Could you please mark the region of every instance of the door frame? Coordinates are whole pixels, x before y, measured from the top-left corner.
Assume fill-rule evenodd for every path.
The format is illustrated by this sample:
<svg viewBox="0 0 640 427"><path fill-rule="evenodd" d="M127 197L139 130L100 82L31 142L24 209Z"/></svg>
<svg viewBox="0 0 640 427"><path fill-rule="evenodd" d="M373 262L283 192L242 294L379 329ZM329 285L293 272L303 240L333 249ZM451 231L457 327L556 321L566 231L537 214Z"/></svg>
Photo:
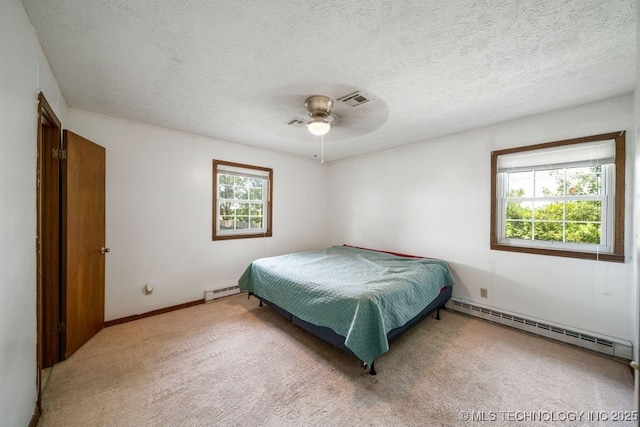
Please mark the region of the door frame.
<svg viewBox="0 0 640 427"><path fill-rule="evenodd" d="M59 239L48 237L45 233L51 227L58 229L60 224L59 213L60 205L58 196L49 200L45 190L45 183L52 178L46 175L48 170L44 163L54 154L46 147L61 147L62 135L61 123L41 91L38 96L37 119L37 169L36 184L37 228L36 247L37 271L36 295L37 355L36 359L37 373L36 381L37 391L36 411L41 413L41 371L45 363L44 357L45 351L50 354L60 355L59 339L45 341L45 331L51 331L57 327L57 322L53 325L50 319L59 318L59 298L50 298L50 286L55 288L55 294L59 296L60 286L60 275L59 262L60 256ZM59 176L53 179L59 183ZM55 214L51 215L53 209Z"/></svg>

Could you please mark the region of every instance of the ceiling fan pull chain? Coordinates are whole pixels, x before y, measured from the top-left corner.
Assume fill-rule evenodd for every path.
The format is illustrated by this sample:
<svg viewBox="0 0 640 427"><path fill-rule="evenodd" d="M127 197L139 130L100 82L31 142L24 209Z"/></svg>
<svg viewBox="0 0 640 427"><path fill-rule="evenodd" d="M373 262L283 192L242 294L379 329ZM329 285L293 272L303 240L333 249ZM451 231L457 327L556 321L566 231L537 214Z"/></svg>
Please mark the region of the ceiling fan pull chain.
<svg viewBox="0 0 640 427"><path fill-rule="evenodd" d="M325 163L324 162L324 138L322 134L321 136L321 164Z"/></svg>

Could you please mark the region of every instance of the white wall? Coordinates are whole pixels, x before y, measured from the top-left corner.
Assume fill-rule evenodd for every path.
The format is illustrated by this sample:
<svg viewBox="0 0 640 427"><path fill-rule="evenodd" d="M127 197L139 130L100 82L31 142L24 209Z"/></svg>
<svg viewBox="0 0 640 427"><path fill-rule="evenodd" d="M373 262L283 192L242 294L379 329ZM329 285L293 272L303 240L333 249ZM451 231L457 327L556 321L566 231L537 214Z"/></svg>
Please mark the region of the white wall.
<svg viewBox="0 0 640 427"><path fill-rule="evenodd" d="M203 298L205 288L218 288L234 285L249 263L259 257L320 248L326 245L326 168L319 162L185 133L95 114L69 108L66 128L105 147L107 160L106 196L107 200L107 244L111 249L106 262L106 321ZM217 159L274 168L273 204L273 237L212 242L212 159ZM149 280L154 284L154 295L143 296L142 288Z"/></svg>
<svg viewBox="0 0 640 427"><path fill-rule="evenodd" d="M627 96L570 109L548 113L437 139L329 164L328 180L330 213L328 218L333 242L390 250L444 259L450 263L458 282L454 289L454 297L570 327L631 341L631 310L632 282L631 219L632 193L627 193L627 263L612 263L489 250L490 200L490 153L494 150L627 129L628 145L634 144L632 96ZM480 298L480 287L488 289L489 298ZM633 177L633 161L629 160L628 178Z"/></svg>
<svg viewBox="0 0 640 427"><path fill-rule="evenodd" d="M18 0L7 0L0 7L0 237L0 424L8 426L28 426L36 404L36 255L35 251L36 217L37 94L42 90L61 121L64 117L66 105L22 6Z"/></svg>

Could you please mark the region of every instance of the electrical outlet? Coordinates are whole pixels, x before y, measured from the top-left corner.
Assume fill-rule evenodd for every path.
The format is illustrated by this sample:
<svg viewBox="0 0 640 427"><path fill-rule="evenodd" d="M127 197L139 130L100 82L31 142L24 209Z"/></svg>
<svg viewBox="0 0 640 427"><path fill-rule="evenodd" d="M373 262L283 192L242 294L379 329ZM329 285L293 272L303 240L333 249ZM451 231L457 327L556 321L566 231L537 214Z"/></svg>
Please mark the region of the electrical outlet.
<svg viewBox="0 0 640 427"><path fill-rule="evenodd" d="M486 288L481 288L480 291L480 296L483 298L488 298L488 292Z"/></svg>

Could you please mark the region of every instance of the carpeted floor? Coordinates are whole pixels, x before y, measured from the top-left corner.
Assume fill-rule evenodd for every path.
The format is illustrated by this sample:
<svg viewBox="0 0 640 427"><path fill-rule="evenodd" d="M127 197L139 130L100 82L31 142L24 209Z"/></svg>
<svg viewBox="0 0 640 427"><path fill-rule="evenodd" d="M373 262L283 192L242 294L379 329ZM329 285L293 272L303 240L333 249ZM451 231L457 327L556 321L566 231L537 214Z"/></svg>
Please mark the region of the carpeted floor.
<svg viewBox="0 0 640 427"><path fill-rule="evenodd" d="M596 417L612 419L611 411L633 411L633 379L627 364L445 310L440 321L429 317L391 344L391 350L376 360L377 376L370 376L359 366L359 361L291 324L267 307L258 307L257 301L242 295L104 329L68 360L53 367L43 394L43 412L38 426L396 426L559 426L636 425L632 422L592 422Z"/></svg>

